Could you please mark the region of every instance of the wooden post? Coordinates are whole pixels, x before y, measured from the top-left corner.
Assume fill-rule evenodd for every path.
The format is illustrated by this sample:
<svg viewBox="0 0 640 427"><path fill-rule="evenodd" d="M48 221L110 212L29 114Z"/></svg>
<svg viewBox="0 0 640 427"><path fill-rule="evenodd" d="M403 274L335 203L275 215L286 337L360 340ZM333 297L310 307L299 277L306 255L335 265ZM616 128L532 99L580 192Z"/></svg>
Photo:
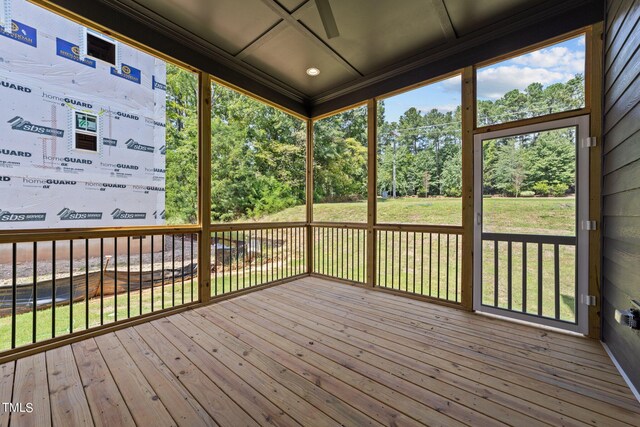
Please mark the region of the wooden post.
<svg viewBox="0 0 640 427"><path fill-rule="evenodd" d="M210 300L211 292L211 177L211 80L208 73L201 72L199 80L199 102L198 106L199 120L199 154L198 158L199 172L198 182L199 218L201 228L198 241L198 279L199 301L205 303Z"/></svg>
<svg viewBox="0 0 640 427"><path fill-rule="evenodd" d="M462 76L462 192L462 224L463 228L462 241L461 302L462 309L473 311L473 277L474 213L474 146L474 138L473 131L476 125L475 73L473 66L464 68Z"/></svg>
<svg viewBox="0 0 640 427"><path fill-rule="evenodd" d="M314 272L314 243L313 229L311 225L313 221L313 155L314 151L313 130L313 120L308 118L306 122L307 130L306 161L306 225L307 237L306 242L307 246L306 251L306 271L308 275Z"/></svg>
<svg viewBox="0 0 640 427"><path fill-rule="evenodd" d="M589 246L589 295L596 296L597 306L589 306L589 329L588 336L595 339L601 339L601 313L602 309L601 300L601 229L602 225L601 206L602 172L602 145L603 125L602 121L603 113L602 107L603 101L603 22L598 22L592 26L586 35L586 106L591 108L590 121L590 136L595 137L597 142L595 147L590 148L589 209L589 219L598 221L596 230L590 231Z"/></svg>
<svg viewBox="0 0 640 427"><path fill-rule="evenodd" d="M376 258L377 236L374 227L377 223L377 101L374 99L370 99L367 104L368 118L368 202L367 229L367 275L366 282L369 287L376 287Z"/></svg>

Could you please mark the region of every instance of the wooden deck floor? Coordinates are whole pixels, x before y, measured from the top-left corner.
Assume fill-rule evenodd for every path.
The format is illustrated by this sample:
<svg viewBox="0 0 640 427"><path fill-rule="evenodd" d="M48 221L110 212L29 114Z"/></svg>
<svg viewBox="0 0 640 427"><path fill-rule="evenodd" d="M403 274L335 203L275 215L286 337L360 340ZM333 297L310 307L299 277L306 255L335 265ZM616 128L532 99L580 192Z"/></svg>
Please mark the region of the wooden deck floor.
<svg viewBox="0 0 640 427"><path fill-rule="evenodd" d="M598 342L528 327L409 299L313 278L308 278L73 344L0 366L0 402L33 403L33 412L9 413L0 407L0 425L99 425L118 426L211 425L230 426L257 425L354 426L377 425L485 426L640 425L640 407Z"/></svg>

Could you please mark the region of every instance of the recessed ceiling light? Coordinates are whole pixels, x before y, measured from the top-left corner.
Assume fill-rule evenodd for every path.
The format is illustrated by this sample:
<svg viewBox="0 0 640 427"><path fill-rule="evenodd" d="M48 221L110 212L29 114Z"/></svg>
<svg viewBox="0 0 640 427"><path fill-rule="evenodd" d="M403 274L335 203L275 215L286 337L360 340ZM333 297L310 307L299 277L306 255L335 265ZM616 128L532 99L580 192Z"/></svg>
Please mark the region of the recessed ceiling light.
<svg viewBox="0 0 640 427"><path fill-rule="evenodd" d="M320 70L317 68L313 67L306 69L306 73L310 76L316 76L320 74Z"/></svg>

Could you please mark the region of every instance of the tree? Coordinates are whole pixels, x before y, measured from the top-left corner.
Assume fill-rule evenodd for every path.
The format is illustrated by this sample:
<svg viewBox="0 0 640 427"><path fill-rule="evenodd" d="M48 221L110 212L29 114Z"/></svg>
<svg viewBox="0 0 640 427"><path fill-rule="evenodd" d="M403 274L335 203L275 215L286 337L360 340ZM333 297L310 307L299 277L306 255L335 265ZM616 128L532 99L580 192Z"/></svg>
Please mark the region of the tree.
<svg viewBox="0 0 640 427"><path fill-rule="evenodd" d="M495 165L495 184L496 188L506 194L518 197L527 174L524 154L524 150L515 137L506 139L508 140L498 148L497 159Z"/></svg>

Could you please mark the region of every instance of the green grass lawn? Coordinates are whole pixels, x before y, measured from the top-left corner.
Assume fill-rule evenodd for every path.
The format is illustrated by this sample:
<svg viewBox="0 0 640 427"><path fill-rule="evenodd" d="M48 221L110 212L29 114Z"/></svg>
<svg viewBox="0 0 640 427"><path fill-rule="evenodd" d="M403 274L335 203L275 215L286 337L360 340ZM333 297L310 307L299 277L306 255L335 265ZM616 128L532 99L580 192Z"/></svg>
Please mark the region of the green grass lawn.
<svg viewBox="0 0 640 427"><path fill-rule="evenodd" d="M394 233L381 231L378 236L380 247L377 251L377 282L382 286L455 301L459 299L462 237L442 234L419 233ZM575 198L489 198L483 200L485 211L485 231L564 235L574 235ZM244 264L232 262L212 274L212 296L220 295L306 272L303 247L295 248L292 239L264 252L262 256ZM316 272L363 283L366 279L366 235L365 231L326 229L316 229L314 237L314 263ZM379 222L451 225L461 225L461 200L440 198L379 199ZM514 243L512 249L512 278L511 309L538 313L538 286L537 245L528 245L526 275L523 271L522 245ZM129 304L126 294L115 296L104 296L104 324L118 320L136 316L162 307L162 291L156 286L152 303L150 289L132 292ZM575 249L570 247L560 247L560 315L563 320L573 321L575 310L574 291ZM366 202L315 204L314 217L315 221L364 222L366 217ZM546 244L543 248L542 314L551 317L555 315L555 279L552 247ZM485 242L483 257L483 302L493 306L496 300L493 243ZM507 247L505 243L498 246L498 287L497 306L506 308L509 304L507 269ZM174 286L164 286L165 308L191 301L191 282L185 283L185 297L183 301L181 280ZM28 312L16 316L16 346L31 343L33 314ZM52 309L43 309L36 312L36 341L52 337ZM304 221L304 207L294 207L259 219L259 221ZM56 306L56 337L70 332L69 304ZM85 329L86 302L80 301L73 304L73 331ZM0 317L0 349L10 348L11 316ZM100 298L89 300L89 327L100 325ZM523 275L526 280L526 307L523 303ZM197 283L194 279L194 295L197 300Z"/></svg>
<svg viewBox="0 0 640 427"><path fill-rule="evenodd" d="M382 286L456 301L459 297L461 265L460 254L462 239L460 235L456 262L455 236L451 235L448 244L445 235L440 236L441 240L438 245L438 235L384 232L379 237L382 244L378 253L377 282ZM496 198L484 198L484 232L563 235L575 235L575 199L571 197L555 198ZM514 243L512 247L512 288L508 289L508 251L506 242L498 245L498 284L497 307L508 308L511 300L511 309L538 314L538 291L537 245L528 244L526 266L526 290L523 284L523 267L522 244ZM365 238L346 234L343 241L339 233L332 237L330 230L324 229L315 236L316 260L315 272L363 282L365 278ZM378 199L378 222L453 225L461 225L461 199L431 198ZM575 305L574 286L575 248L560 246L560 319L574 321ZM366 222L366 202L314 204L314 221ZM553 246L543 245L542 292L542 316L555 317L555 285ZM486 243L483 258L483 303L494 306L496 300L493 244ZM287 221L290 214L297 217L304 214L304 207L294 207L259 220L264 221ZM359 239L360 256L353 259L354 249L357 253Z"/></svg>
<svg viewBox="0 0 640 427"><path fill-rule="evenodd" d="M571 197L561 198L483 198L485 231L491 232L532 233L570 235L575 232L575 199ZM462 203L461 198L411 198L385 199L379 198L378 203L378 223L406 223L440 225L461 225ZM366 222L367 208L366 200L359 202L314 204L314 222ZM284 222L305 220L305 206L296 206L277 213L256 219L255 222Z"/></svg>

